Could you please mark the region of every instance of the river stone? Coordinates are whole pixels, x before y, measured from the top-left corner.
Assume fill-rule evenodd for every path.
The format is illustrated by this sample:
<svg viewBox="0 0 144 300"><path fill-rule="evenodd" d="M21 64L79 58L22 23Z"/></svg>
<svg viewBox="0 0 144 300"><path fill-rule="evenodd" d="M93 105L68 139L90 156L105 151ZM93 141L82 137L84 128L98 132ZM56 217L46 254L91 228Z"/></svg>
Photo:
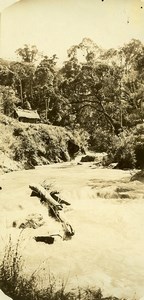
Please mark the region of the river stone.
<svg viewBox="0 0 144 300"><path fill-rule="evenodd" d="M95 156L91 155L87 155L85 156L84 156L81 158L81 162L94 162L95 160Z"/></svg>
<svg viewBox="0 0 144 300"><path fill-rule="evenodd" d="M13 227L17 227L21 229L30 228L36 229L37 228L43 226L45 222L44 223L43 216L40 214L31 214L29 215L25 218L22 220L14 221L13 223Z"/></svg>
<svg viewBox="0 0 144 300"><path fill-rule="evenodd" d="M119 193L119 197L122 199L130 199L131 198L129 194L127 193Z"/></svg>
<svg viewBox="0 0 144 300"><path fill-rule="evenodd" d="M139 171L135 174L132 176L130 180L133 181L137 181L144 182L144 170L141 170Z"/></svg>

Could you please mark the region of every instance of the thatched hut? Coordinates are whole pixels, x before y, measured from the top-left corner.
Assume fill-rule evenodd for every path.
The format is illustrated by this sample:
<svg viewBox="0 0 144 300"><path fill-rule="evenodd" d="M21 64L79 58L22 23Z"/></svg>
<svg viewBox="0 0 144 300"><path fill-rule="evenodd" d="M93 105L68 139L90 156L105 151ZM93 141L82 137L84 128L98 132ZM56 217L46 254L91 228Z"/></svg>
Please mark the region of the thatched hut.
<svg viewBox="0 0 144 300"><path fill-rule="evenodd" d="M36 123L40 122L40 117L37 111L38 110L28 110L20 108L16 108L14 112L14 118L15 118L22 122Z"/></svg>

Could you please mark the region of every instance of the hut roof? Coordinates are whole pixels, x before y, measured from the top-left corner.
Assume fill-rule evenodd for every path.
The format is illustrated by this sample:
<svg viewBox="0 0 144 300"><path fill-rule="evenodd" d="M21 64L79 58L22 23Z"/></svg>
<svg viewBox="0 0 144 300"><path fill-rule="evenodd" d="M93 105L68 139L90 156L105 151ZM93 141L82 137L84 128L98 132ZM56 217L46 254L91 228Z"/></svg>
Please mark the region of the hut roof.
<svg viewBox="0 0 144 300"><path fill-rule="evenodd" d="M40 120L40 117L37 111L38 110L27 110L19 108L16 108L15 111L19 118L20 117L21 117L29 119L36 119Z"/></svg>

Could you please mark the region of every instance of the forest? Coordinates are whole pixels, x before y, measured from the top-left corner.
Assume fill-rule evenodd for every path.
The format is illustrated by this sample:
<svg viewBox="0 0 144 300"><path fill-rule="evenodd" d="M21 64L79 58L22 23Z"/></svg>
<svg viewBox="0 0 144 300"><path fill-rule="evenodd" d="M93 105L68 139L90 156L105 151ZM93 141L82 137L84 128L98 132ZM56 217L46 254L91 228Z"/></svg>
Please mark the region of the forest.
<svg viewBox="0 0 144 300"><path fill-rule="evenodd" d="M36 109L41 117L41 122L52 125L65 127L71 130L75 129L79 129L83 131L88 142L89 149L98 152L108 152L108 158L104 163L107 165L113 162L117 162L119 168L143 168L144 164L144 128L143 124L144 116L144 46L140 40L133 39L128 43L117 49L111 49L105 50L98 46L95 42L88 38L84 38L79 44L71 47L67 52L67 60L59 67L57 63L58 59L56 54L50 57L40 53L36 46L24 45L23 47L16 50L17 57L17 61L8 61L0 58L0 110L2 114L13 117L13 112L15 107L20 107L26 109Z"/></svg>

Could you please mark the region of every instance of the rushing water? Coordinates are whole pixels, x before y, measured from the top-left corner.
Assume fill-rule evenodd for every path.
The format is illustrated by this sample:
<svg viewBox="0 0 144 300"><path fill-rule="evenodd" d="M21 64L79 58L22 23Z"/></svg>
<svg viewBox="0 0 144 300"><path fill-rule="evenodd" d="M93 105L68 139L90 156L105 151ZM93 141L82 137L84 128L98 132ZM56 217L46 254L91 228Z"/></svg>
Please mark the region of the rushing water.
<svg viewBox="0 0 144 300"><path fill-rule="evenodd" d="M20 230L16 228L12 228L12 222L19 220L32 213L41 213L46 221L45 225L37 229L25 229L22 234L21 251L25 261L26 269L26 274L31 274L36 269L45 286L50 272L54 275L67 281L67 287L88 286L100 287L105 295L114 295L119 297L136 298L138 299L144 295L144 287L143 283L144 269L144 213L143 184L138 182L129 182L130 174L128 171L101 169L97 169L92 165L86 163L82 165L78 165L75 163L57 164L46 167L28 171L15 172L1 176L1 185L3 189L0 192L0 205L1 213L0 224L2 229L1 236L1 245L5 245L6 238L11 233L13 240L17 240ZM41 205L37 197L30 197L29 183L40 183L44 182L52 184L59 190L62 197L72 204L64 210L65 217L75 230L75 234L71 240L64 241L58 236L53 245L49 245L41 243L36 243L33 237L36 235L62 234L62 228L60 224L48 216L47 209Z"/></svg>

